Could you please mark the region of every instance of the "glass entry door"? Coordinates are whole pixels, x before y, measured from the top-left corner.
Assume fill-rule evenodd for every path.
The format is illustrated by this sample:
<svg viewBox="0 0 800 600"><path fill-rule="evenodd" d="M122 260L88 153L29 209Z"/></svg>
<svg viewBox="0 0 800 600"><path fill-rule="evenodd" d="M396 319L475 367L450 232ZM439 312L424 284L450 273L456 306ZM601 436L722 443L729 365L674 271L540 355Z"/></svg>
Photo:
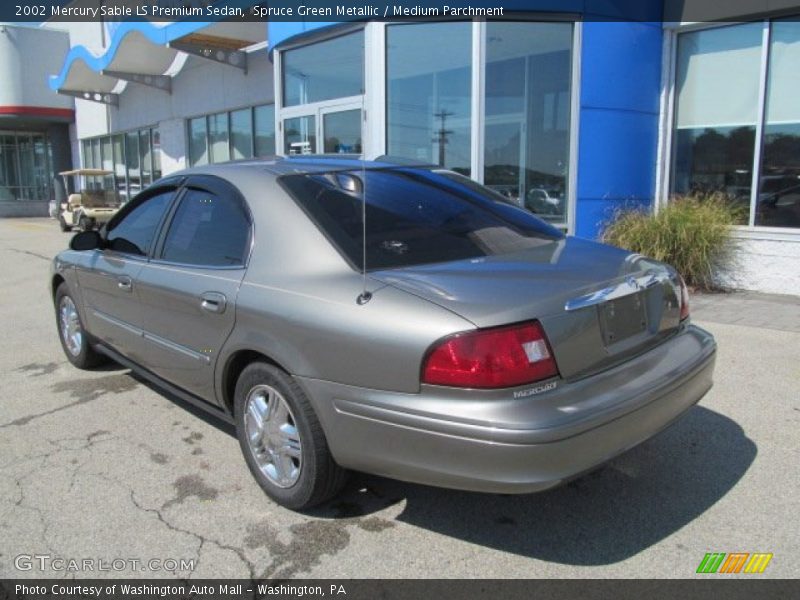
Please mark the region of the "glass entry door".
<svg viewBox="0 0 800 600"><path fill-rule="evenodd" d="M361 154L363 150L362 135L362 111L360 102L335 105L327 103L314 107L309 114L309 106L303 107L306 114L295 115L295 111L284 111L291 113L283 119L283 153L288 156L326 153L331 154L345 153L350 154Z"/></svg>
<svg viewBox="0 0 800 600"><path fill-rule="evenodd" d="M362 154L362 113L360 107L355 109L322 111L322 129L323 153L349 153Z"/></svg>
<svg viewBox="0 0 800 600"><path fill-rule="evenodd" d="M303 116L285 119L283 123L284 152L285 156L296 155L313 154L317 153L316 119L314 115Z"/></svg>

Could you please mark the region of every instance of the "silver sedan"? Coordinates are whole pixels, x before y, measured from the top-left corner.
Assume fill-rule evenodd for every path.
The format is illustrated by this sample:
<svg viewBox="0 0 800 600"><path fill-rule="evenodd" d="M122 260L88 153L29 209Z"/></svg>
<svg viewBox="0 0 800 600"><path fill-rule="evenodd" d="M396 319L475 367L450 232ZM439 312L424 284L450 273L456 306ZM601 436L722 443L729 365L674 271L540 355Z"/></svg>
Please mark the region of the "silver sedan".
<svg viewBox="0 0 800 600"><path fill-rule="evenodd" d="M100 231L80 232L53 262L49 284L55 302L58 330L65 354L76 367L89 368L110 357L185 400L235 424L244 457L258 484L276 501L295 510L310 507L337 494L351 469L419 483L485 492L526 493L551 488L592 469L661 431L696 403L711 387L716 345L711 335L690 322L686 288L673 268L638 255L564 234L496 193L448 170L392 163L309 157L234 163L191 169L160 180L129 203Z"/></svg>

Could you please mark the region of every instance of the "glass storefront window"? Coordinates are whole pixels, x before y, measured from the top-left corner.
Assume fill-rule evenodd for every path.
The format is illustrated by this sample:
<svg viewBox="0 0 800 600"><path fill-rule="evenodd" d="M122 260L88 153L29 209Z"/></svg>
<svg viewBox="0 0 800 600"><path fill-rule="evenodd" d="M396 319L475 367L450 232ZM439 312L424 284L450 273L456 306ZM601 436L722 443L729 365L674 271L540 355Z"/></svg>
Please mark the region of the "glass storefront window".
<svg viewBox="0 0 800 600"><path fill-rule="evenodd" d="M793 20L773 21L770 39L769 64L760 183L755 216L755 225L781 227L800 227L800 80L796 71L800 63L800 22Z"/></svg>
<svg viewBox="0 0 800 600"><path fill-rule="evenodd" d="M256 156L269 156L274 155L276 151L275 134L275 118L274 105L262 105L254 108L255 153Z"/></svg>
<svg viewBox="0 0 800 600"><path fill-rule="evenodd" d="M472 24L464 22L452 23L438 23L391 25L386 27L387 97L387 153L445 166L467 176L471 171L471 89L472 67Z"/></svg>
<svg viewBox="0 0 800 600"><path fill-rule="evenodd" d="M316 152L316 120L314 116L301 116L303 117L292 118L284 120L283 124L284 140L284 155L293 155L312 154Z"/></svg>
<svg viewBox="0 0 800 600"><path fill-rule="evenodd" d="M124 148L124 135L116 135L112 137L112 142L114 157L114 168L117 190L120 195L121 201L125 202L129 199L127 192L126 167Z"/></svg>
<svg viewBox="0 0 800 600"><path fill-rule="evenodd" d="M517 204L551 221L566 222L571 82L572 43L572 25L567 23L505 22L487 22L486 29L484 159L484 183L504 195Z"/></svg>
<svg viewBox="0 0 800 600"><path fill-rule="evenodd" d="M222 162L230 160L228 121L228 113L221 113L208 116L208 134L210 153L209 151L210 162L215 163Z"/></svg>
<svg viewBox="0 0 800 600"><path fill-rule="evenodd" d="M162 177L161 158L161 154L160 133L158 129L152 129L151 131L153 166L153 181L157 180Z"/></svg>
<svg viewBox="0 0 800 600"><path fill-rule="evenodd" d="M275 154L275 137L274 104L251 107L189 119L187 124L189 140L189 162L191 166L203 164L224 162L230 160L246 159L255 156L269 156Z"/></svg>
<svg viewBox="0 0 800 600"><path fill-rule="evenodd" d="M92 151L91 150L91 140L84 140L82 143L83 163L86 168L94 168Z"/></svg>
<svg viewBox="0 0 800 600"><path fill-rule="evenodd" d="M139 136L137 132L130 132L125 135L125 148L127 172L128 191L129 197L133 197L140 192L142 188L140 164L139 145Z"/></svg>
<svg viewBox="0 0 800 600"><path fill-rule="evenodd" d="M364 90L364 32L361 30L356 32L306 46L285 51L281 56L281 67L283 83L283 106L292 106L363 94Z"/></svg>
<svg viewBox="0 0 800 600"><path fill-rule="evenodd" d="M126 202L143 189L161 177L160 154L160 140L158 129L144 129L81 141L85 158L83 164L84 168L100 168L113 172L117 191L121 202ZM90 180L86 181L90 187L93 185L102 186L102 182Z"/></svg>
<svg viewBox="0 0 800 600"><path fill-rule="evenodd" d="M191 165L200 165L207 164L209 161L206 116L189 120L189 157Z"/></svg>
<svg viewBox="0 0 800 600"><path fill-rule="evenodd" d="M102 169L107 170L114 170L114 160L112 148L112 141L110 137L106 137L101 140Z"/></svg>
<svg viewBox="0 0 800 600"><path fill-rule="evenodd" d="M143 130L139 132L139 143L142 185L142 189L152 183L152 155L150 135L150 130Z"/></svg>
<svg viewBox="0 0 800 600"><path fill-rule="evenodd" d="M235 160L249 158L253 157L253 138L252 111L250 108L231 112L230 116L231 158Z"/></svg>
<svg viewBox="0 0 800 600"><path fill-rule="evenodd" d="M0 202L29 201L44 201L50 198L53 176L50 157L49 141L44 133L28 132L0 132Z"/></svg>
<svg viewBox="0 0 800 600"><path fill-rule="evenodd" d="M680 194L721 192L742 209L741 223L747 223L751 196L758 105L762 27L761 22L738 25L685 33L679 36L676 90L676 128L674 140L673 177L673 191Z"/></svg>

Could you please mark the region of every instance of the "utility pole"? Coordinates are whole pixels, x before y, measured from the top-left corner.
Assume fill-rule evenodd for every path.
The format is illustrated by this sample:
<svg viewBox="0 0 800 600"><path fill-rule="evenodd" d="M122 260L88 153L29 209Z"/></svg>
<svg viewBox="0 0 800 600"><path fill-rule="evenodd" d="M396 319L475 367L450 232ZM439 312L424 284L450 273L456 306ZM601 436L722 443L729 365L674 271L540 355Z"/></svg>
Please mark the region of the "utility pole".
<svg viewBox="0 0 800 600"><path fill-rule="evenodd" d="M438 142L439 152L438 164L443 168L445 165L445 146L450 141L446 138L454 131L446 129L446 121L447 117L456 114L442 109L433 115L441 121L441 125L432 141L434 142Z"/></svg>

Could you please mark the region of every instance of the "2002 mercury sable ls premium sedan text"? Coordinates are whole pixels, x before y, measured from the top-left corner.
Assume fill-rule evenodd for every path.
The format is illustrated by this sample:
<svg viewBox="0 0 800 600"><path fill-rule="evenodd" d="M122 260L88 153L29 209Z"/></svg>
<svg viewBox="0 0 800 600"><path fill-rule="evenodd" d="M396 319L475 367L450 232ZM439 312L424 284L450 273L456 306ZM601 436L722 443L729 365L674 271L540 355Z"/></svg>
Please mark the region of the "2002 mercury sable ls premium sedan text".
<svg viewBox="0 0 800 600"><path fill-rule="evenodd" d="M711 335L690 323L685 285L672 267L615 248L565 235L491 191L460 175L438 168L318 157L216 165L185 171L157 182L125 206L101 232L79 233L53 263L50 281L63 350L75 367L88 368L109 356L185 399L234 422L246 461L260 485L277 502L298 510L333 496L342 487L346 468L445 487L505 493L524 493L547 489L597 466L662 430L698 401L711 387L716 345Z"/></svg>

